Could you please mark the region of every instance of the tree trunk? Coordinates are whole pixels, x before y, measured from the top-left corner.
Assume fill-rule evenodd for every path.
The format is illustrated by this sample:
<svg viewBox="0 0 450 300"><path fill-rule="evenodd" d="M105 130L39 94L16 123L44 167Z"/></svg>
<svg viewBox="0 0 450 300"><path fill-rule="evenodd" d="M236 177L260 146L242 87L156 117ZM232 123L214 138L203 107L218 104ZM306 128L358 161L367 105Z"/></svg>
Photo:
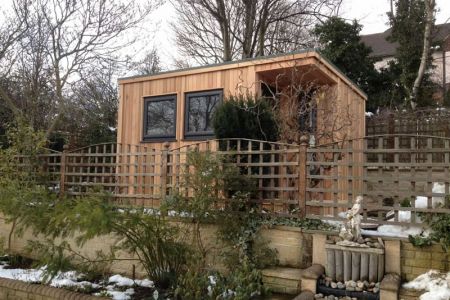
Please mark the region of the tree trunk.
<svg viewBox="0 0 450 300"><path fill-rule="evenodd" d="M248 58L251 58L253 55L253 49L252 44L254 33L254 25L256 18L256 7L257 1L251 1L245 0L247 1L243 1L244 7L245 12L244 13L245 18L244 21L245 26L243 34L244 34L243 39L242 59Z"/></svg>
<svg viewBox="0 0 450 300"><path fill-rule="evenodd" d="M425 9L426 19L424 35L424 45L420 64L417 76L414 82L410 99L411 105L414 110L417 100L417 95L423 79L424 74L426 70L428 58L430 52L431 42L431 30L434 20L434 16L435 0L425 0Z"/></svg>
<svg viewBox="0 0 450 300"><path fill-rule="evenodd" d="M218 13L217 20L220 25L222 35L223 47L223 60L226 61L231 61L232 59L232 51L230 33L230 25L224 1L217 1L217 15Z"/></svg>

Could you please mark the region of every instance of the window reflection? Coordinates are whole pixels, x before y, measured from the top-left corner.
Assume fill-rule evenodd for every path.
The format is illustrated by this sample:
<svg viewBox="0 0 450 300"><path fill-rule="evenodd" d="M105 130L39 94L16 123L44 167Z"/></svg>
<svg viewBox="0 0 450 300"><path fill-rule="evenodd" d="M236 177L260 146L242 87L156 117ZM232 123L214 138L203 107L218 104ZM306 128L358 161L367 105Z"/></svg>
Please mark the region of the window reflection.
<svg viewBox="0 0 450 300"><path fill-rule="evenodd" d="M167 137L175 137L176 125L175 119L176 117L176 99L174 95L170 97L146 99L145 106L146 110L144 131L144 138L153 138L158 137L162 138Z"/></svg>

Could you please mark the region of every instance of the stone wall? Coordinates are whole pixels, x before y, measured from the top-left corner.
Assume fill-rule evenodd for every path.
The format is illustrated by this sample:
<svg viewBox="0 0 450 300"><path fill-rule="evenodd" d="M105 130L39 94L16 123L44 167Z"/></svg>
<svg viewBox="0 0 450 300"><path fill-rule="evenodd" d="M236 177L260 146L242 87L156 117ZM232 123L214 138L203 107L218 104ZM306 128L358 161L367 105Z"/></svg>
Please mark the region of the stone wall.
<svg viewBox="0 0 450 300"><path fill-rule="evenodd" d="M108 298L98 297L93 296L72 292L67 290L55 288L43 285L26 283L21 281L0 278L0 300L63 300L67 299L74 300L100 300Z"/></svg>
<svg viewBox="0 0 450 300"><path fill-rule="evenodd" d="M310 233L305 233L299 228L284 226L275 226L272 228L261 229L261 235L267 242L269 247L276 249L280 266L299 268L305 268L311 266L312 256L312 237ZM223 270L220 253L224 246L219 244L216 238L216 233L217 227L213 225L203 225L201 231L204 246L208 251L207 264L219 270ZM89 257L93 257L98 250L108 251L117 241L113 236L101 236L87 242L81 250L72 242L72 247L82 252L82 254ZM133 272L133 265L137 277L144 277L145 273L137 262L123 261L117 261L112 264L110 271L116 273L132 276ZM13 252L29 257L33 258L33 254L25 251L29 240L43 240L33 235L31 231L27 231L20 237L13 237L12 242L12 248ZM11 226L0 219L0 237L2 237L6 245ZM190 223L173 222L182 227L183 232L186 232L183 239L189 243L192 239L189 234ZM131 257L126 253L119 253L118 257L127 259Z"/></svg>
<svg viewBox="0 0 450 300"><path fill-rule="evenodd" d="M434 245L427 247L414 247L410 242L402 241L401 244L401 274L402 280L411 281L419 275L424 273L431 269L435 269L444 272L448 272L450 269L450 253L445 253L440 245Z"/></svg>

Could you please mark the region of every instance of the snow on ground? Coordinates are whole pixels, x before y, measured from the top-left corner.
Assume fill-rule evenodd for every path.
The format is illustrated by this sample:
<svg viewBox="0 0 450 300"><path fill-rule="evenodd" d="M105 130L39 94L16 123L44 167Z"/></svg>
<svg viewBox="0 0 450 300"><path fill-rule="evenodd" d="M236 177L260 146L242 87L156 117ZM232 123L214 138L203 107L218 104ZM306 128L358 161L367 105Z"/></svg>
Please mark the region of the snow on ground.
<svg viewBox="0 0 450 300"><path fill-rule="evenodd" d="M155 284L151 281L147 279L139 280L137 279L133 281L132 279L119 275L114 275L109 278L108 282L114 284L118 286L131 286L135 285L143 287L153 288Z"/></svg>
<svg viewBox="0 0 450 300"><path fill-rule="evenodd" d="M119 275L113 275L103 284L99 284L86 281L79 281L84 275L74 271L70 271L66 272L61 272L50 281L48 285L59 288L77 288L79 291L88 288L98 289L102 291L96 293L97 296L108 296L115 300L129 300L134 293L133 286L138 286L152 288L154 287L154 283L147 279L139 280L135 280ZM45 266L39 269L5 269L8 265L4 263L0 265L0 277L32 283L42 283L44 279Z"/></svg>
<svg viewBox="0 0 450 300"><path fill-rule="evenodd" d="M446 300L450 299L450 272L446 273L441 273L435 270L431 270L426 273L420 275L412 281L407 283L403 284L403 287L409 289L422 290L427 291L420 296L420 300Z"/></svg>
<svg viewBox="0 0 450 300"><path fill-rule="evenodd" d="M362 235L372 236L377 235L375 236L396 237L402 237L406 238L410 235L418 235L422 233L426 236L428 236L428 231L424 231L422 227L415 226L411 226L393 225L385 224L387 225L381 225L375 230L362 230Z"/></svg>
<svg viewBox="0 0 450 300"><path fill-rule="evenodd" d="M412 226L392 225L386 224L378 227L377 230L362 230L362 235L373 236L400 237L406 238L410 235L416 235L423 234L424 236L428 236L430 232L420 225ZM431 200L431 204L434 209L445 202L445 184L441 182L434 182L432 188L432 193L437 196L432 196ZM343 219L342 221L336 220L322 220L326 223L338 228L342 227L346 218L346 212L340 212L337 216ZM417 208L428 208L428 198L424 196L417 196L414 202L414 206ZM411 211L405 211L398 210L398 221L403 222L411 222ZM415 223L422 223L419 216L415 215ZM395 211L391 211L386 215L393 215ZM391 221L395 221L392 217ZM330 214L329 217L333 217Z"/></svg>

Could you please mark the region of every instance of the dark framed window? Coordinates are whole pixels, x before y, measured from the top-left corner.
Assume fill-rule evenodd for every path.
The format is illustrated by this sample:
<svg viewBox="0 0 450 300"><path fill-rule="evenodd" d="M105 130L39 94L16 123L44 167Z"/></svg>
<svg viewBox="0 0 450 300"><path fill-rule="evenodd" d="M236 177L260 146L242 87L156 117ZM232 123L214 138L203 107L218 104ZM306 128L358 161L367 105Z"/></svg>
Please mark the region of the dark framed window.
<svg viewBox="0 0 450 300"><path fill-rule="evenodd" d="M185 122L184 135L185 139L193 139L205 137L209 137L214 135L212 124L213 115L215 110L222 101L223 95L223 90L214 90L212 91L190 93L186 93L185 100Z"/></svg>
<svg viewBox="0 0 450 300"><path fill-rule="evenodd" d="M176 107L177 109L176 95L168 95L164 96L148 97L144 98L144 110L143 139L146 140L174 139L176 134Z"/></svg>

